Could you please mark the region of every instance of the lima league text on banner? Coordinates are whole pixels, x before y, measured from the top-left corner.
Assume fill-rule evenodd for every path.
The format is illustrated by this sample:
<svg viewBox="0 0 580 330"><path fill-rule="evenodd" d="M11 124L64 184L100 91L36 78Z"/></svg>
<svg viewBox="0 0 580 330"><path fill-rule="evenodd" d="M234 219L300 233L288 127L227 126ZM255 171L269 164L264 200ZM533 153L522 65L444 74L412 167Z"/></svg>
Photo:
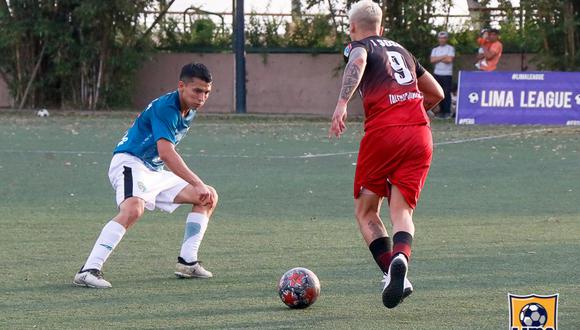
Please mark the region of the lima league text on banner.
<svg viewBox="0 0 580 330"><path fill-rule="evenodd" d="M522 125L536 124L559 125L580 125L580 72L476 72L460 71L459 76L459 85L456 120L456 124L499 124Z"/></svg>

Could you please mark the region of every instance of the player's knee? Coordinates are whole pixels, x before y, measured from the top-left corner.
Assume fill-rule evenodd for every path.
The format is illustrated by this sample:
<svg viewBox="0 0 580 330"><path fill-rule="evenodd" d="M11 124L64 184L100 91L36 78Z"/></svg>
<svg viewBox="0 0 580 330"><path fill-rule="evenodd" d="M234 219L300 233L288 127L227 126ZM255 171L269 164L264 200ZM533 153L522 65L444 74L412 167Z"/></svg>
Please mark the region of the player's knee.
<svg viewBox="0 0 580 330"><path fill-rule="evenodd" d="M117 216L113 219L127 229L134 225L139 219L142 215L143 214L143 210L138 208L126 208L122 210L121 210Z"/></svg>
<svg viewBox="0 0 580 330"><path fill-rule="evenodd" d="M215 188L211 186L207 186L210 191L212 195L213 203L212 208L215 208L217 206L219 198L219 196Z"/></svg>
<svg viewBox="0 0 580 330"><path fill-rule="evenodd" d="M134 221L138 219L143 215L144 211L142 208L136 207L132 207L134 208L130 208L127 213L127 217L131 220Z"/></svg>
<svg viewBox="0 0 580 330"><path fill-rule="evenodd" d="M212 199L212 204L203 204L193 203L192 208L192 212L205 213L211 214L215 209L217 206L219 198L219 196L216 190L216 189L211 186L207 186L207 187L210 192Z"/></svg>
<svg viewBox="0 0 580 330"><path fill-rule="evenodd" d="M122 221L125 222L129 226L136 221L143 215L144 211L144 204L140 201L126 200L121 206L119 215Z"/></svg>

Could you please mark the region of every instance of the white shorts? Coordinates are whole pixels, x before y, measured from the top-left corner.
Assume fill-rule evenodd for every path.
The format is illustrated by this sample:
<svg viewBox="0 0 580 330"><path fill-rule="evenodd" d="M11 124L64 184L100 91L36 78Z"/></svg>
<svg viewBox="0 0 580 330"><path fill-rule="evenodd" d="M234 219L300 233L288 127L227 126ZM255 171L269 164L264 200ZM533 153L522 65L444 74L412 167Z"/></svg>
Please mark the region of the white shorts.
<svg viewBox="0 0 580 330"><path fill-rule="evenodd" d="M175 198L188 184L188 183L170 171L154 171L145 166L143 162L138 158L129 154L123 153L113 155L108 173L111 184L116 192L116 201L118 206L126 199L130 197L139 197L145 201L145 207L150 210L159 209L170 213L174 211L180 204L173 203Z"/></svg>

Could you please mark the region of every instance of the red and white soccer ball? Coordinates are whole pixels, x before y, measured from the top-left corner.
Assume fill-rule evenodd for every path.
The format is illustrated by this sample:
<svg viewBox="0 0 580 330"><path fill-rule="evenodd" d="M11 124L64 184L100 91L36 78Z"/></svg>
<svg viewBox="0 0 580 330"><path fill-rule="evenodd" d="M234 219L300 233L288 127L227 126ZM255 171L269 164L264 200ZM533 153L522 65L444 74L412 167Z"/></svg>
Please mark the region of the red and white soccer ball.
<svg viewBox="0 0 580 330"><path fill-rule="evenodd" d="M301 309L306 308L313 304L316 301L320 294L320 283L318 277L311 271L305 268L298 267L287 271L281 278L278 285L278 289L279 295L283 303L289 307L295 309Z"/></svg>

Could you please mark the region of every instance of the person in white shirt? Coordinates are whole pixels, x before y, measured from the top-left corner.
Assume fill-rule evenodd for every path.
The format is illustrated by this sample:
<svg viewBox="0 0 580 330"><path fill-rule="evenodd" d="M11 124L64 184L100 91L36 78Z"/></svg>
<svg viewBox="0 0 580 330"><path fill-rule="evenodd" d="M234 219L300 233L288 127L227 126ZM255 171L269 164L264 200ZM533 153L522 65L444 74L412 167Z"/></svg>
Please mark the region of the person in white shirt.
<svg viewBox="0 0 580 330"><path fill-rule="evenodd" d="M451 94L453 83L453 63L455 56L455 51L454 47L448 44L449 36L447 32L442 31L438 33L438 39L439 45L431 50L430 62L434 65L434 77L439 83L444 90L445 98L440 104L441 110L438 116L441 118L449 118L451 114Z"/></svg>

